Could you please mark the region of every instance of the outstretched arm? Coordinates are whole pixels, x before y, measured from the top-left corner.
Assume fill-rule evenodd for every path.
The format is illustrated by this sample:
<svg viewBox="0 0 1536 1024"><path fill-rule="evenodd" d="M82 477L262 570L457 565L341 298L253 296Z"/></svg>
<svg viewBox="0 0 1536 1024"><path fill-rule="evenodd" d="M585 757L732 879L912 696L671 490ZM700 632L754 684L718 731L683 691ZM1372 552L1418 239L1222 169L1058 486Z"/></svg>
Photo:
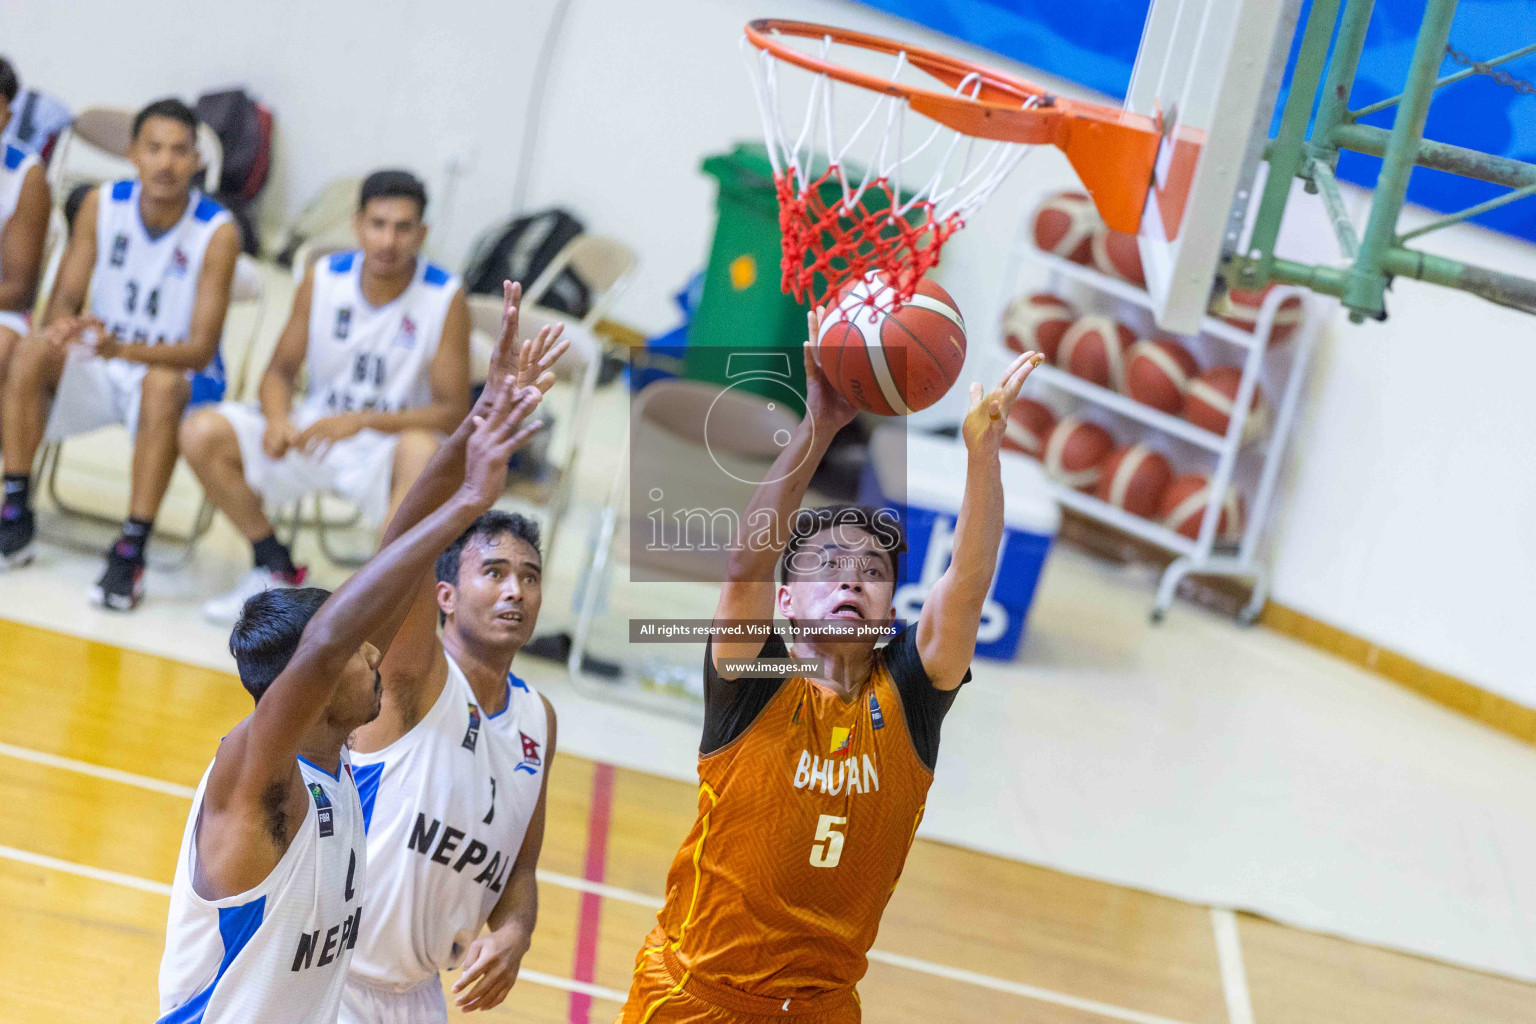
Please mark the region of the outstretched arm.
<svg viewBox="0 0 1536 1024"><path fill-rule="evenodd" d="M206 790L207 808L216 813L232 810L243 819L260 818L275 789L280 797L295 776L298 745L324 712L347 665L371 635L387 639L397 624L401 600L440 551L493 502L504 488L508 457L517 438L527 402L515 403L509 389L502 389L489 415L478 419L467 443L465 478L448 500L379 553L330 596L306 626L294 655L260 700L250 718L230 734L219 751Z"/></svg>
<svg viewBox="0 0 1536 1024"><path fill-rule="evenodd" d="M917 626L916 643L923 666L935 688L949 690L959 686L973 657L984 603L992 579L1004 527L1004 504L999 453L1008 415L1025 379L1044 357L1029 351L1017 357L1007 368L999 385L984 395L981 383L971 384L971 405L961 428L968 454L966 484L954 535L954 545L950 564L925 599Z"/></svg>
<svg viewBox="0 0 1536 1024"><path fill-rule="evenodd" d="M504 284L504 312L502 333L493 348L487 384L475 408L439 448L403 501L386 529L382 543L386 544L407 531L450 497L464 477L466 445L476 416L483 416L494 401L498 383L512 377L512 385L522 395L532 397L533 405L554 383L553 366L569 346L569 341L561 338L562 326L544 327L534 339L518 342L518 309L521 298L520 284ZM409 609L380 669L386 688L411 687L425 678L438 655L436 587L430 565L408 595ZM540 426L535 420L517 442L523 444Z"/></svg>
<svg viewBox="0 0 1536 1024"><path fill-rule="evenodd" d="M714 616L715 620L772 620L774 610L774 569L788 541L793 514L799 509L812 478L835 435L854 418L857 409L832 387L813 356L825 309L819 307L808 314L808 337L803 353L807 384L806 414L752 498L742 518L742 537L731 555ZM717 672L723 659L755 658L763 647L760 640L735 641L717 638L711 645Z"/></svg>
<svg viewBox="0 0 1536 1024"><path fill-rule="evenodd" d="M540 795L526 830L523 842L502 893L488 919L488 933L473 941L466 952L462 974L452 987L457 1007L465 1012L491 1009L502 1003L515 983L522 959L529 948L538 913L536 872L544 835L547 785L556 747L556 715L548 700L541 695L547 719L547 741Z"/></svg>

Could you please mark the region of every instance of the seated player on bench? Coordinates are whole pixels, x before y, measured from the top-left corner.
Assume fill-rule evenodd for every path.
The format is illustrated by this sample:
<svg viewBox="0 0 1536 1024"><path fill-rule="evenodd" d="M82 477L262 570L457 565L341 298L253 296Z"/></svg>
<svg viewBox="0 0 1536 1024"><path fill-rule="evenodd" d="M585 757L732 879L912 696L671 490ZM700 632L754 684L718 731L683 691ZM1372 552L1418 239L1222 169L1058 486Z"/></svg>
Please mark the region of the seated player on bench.
<svg viewBox="0 0 1536 1024"><path fill-rule="evenodd" d="M30 505L30 470L42 440L58 440L112 424L123 424L134 437L128 516L92 594L96 603L115 610L131 610L143 598L144 550L177 457L177 429L188 402L221 397L224 386L218 348L241 239L228 211L191 185L199 165L194 112L178 99L162 99L135 115L130 156L139 177L105 184L88 193L76 216L41 327L17 344L5 385L0 445L3 450L6 494L0 518L0 569L23 565L33 558L34 517ZM91 310L82 315L88 292Z"/></svg>
<svg viewBox="0 0 1536 1024"><path fill-rule="evenodd" d="M181 450L211 499L253 546L254 567L231 592L206 602L203 613L213 621L234 622L247 598L268 588L301 585L306 575L277 537L263 505L284 505L321 490L336 493L354 503L371 526L385 522L447 433L461 421L469 404L469 311L458 278L419 255L427 231L425 186L407 171L381 169L364 180L354 225L361 249L322 257L307 273L294 298L291 314L259 386L259 407L227 402L195 413L181 425ZM308 395L294 408L299 370L307 369Z"/></svg>
<svg viewBox="0 0 1536 1024"><path fill-rule="evenodd" d="M30 316L39 281L50 210L50 191L43 166L36 155L17 145L0 146L0 387L18 341L30 332ZM19 79L10 63L0 57L0 135L4 134L12 116L11 105L19 91Z"/></svg>

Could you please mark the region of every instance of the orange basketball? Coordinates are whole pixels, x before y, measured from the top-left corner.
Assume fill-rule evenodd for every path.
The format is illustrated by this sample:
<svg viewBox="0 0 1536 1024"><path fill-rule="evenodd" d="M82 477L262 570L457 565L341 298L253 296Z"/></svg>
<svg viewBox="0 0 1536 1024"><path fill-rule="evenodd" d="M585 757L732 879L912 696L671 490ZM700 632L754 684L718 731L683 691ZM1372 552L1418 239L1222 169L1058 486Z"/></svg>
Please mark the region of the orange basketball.
<svg viewBox="0 0 1536 1024"><path fill-rule="evenodd" d="M1214 307L1223 321L1246 331L1253 331L1256 327L1261 305L1275 285L1271 284L1258 291L1229 290L1224 299L1218 299ZM1293 294L1282 300L1273 320L1271 335L1272 340L1277 342L1286 340L1300 325L1304 318L1304 310L1300 296Z"/></svg>
<svg viewBox="0 0 1536 1024"><path fill-rule="evenodd" d="M1184 418L1198 426L1221 435L1226 433L1242 377L1242 369L1234 366L1219 366L1200 374L1189 382L1185 397ZM1260 434L1268 426L1268 412L1261 390L1256 385L1250 407L1250 412L1243 427L1243 441L1248 441Z"/></svg>
<svg viewBox="0 0 1536 1024"><path fill-rule="evenodd" d="M1058 423L1049 436L1043 461L1047 475L1071 487L1090 491L1097 486L1101 478L1101 466L1114 444L1112 436L1102 426L1071 415Z"/></svg>
<svg viewBox="0 0 1536 1024"><path fill-rule="evenodd" d="M1092 264L1092 236L1101 223L1098 213L1091 200L1086 194L1077 192L1064 192L1047 197L1036 209L1033 220L1033 231L1036 244L1041 250L1085 265Z"/></svg>
<svg viewBox="0 0 1536 1024"><path fill-rule="evenodd" d="M1136 236L1115 231L1102 225L1092 234L1091 245L1092 265L1101 272L1118 279L1139 286L1145 286L1146 281Z"/></svg>
<svg viewBox="0 0 1536 1024"><path fill-rule="evenodd" d="M1124 390L1124 368L1128 349L1135 340L1135 334L1127 327L1106 316L1090 315L1081 318L1064 334L1057 351L1056 364L1077 376L1116 391Z"/></svg>
<svg viewBox="0 0 1536 1024"><path fill-rule="evenodd" d="M1009 450L1018 451L1037 459L1042 458L1050 435L1057 422L1055 412L1048 406L1032 399L1020 397L1015 402L1006 424L1002 447Z"/></svg>
<svg viewBox="0 0 1536 1024"><path fill-rule="evenodd" d="M1210 481L1204 475L1196 473L1178 476L1167 486L1159 503L1157 513L1164 526L1191 539L1197 539L1202 519L1210 497ZM1226 544L1237 543L1244 529L1244 506L1241 498L1233 488L1229 487L1220 508L1216 532L1216 542Z"/></svg>
<svg viewBox="0 0 1536 1024"><path fill-rule="evenodd" d="M1132 446L1117 448L1111 453L1102 466L1102 475L1095 494L1107 503L1142 517L1151 517L1156 514L1165 491L1173 477L1172 467L1167 458L1144 443L1138 443Z"/></svg>
<svg viewBox="0 0 1536 1024"><path fill-rule="evenodd" d="M1004 318L1005 344L1015 352L1037 351L1042 353L1047 361L1054 362L1061 338L1077 317L1076 311L1065 300L1048 293L1036 293L1019 297L1010 303Z"/></svg>
<svg viewBox="0 0 1536 1024"><path fill-rule="evenodd" d="M943 396L958 378L965 359L966 339L963 317L949 293L926 278L920 280L910 302L889 314L871 303L882 303L882 295L890 290L874 273L844 289L835 308L827 311L816 346L816 360L834 387L858 408L885 416L904 415L926 408Z"/></svg>
<svg viewBox="0 0 1536 1024"><path fill-rule="evenodd" d="M1182 345L1170 339L1143 339L1135 342L1127 352L1126 393L1139 402L1168 413L1179 414L1185 405L1185 393L1190 379L1198 373L1198 366L1192 354Z"/></svg>

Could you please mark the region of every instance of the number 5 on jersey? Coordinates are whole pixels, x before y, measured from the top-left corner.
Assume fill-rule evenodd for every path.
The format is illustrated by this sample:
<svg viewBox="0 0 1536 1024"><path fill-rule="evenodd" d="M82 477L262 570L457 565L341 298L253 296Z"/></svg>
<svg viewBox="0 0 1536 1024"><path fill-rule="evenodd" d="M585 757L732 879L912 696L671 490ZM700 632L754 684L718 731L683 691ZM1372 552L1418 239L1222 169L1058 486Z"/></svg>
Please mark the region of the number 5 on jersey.
<svg viewBox="0 0 1536 1024"><path fill-rule="evenodd" d="M846 824L848 818L824 814L819 817L815 838L810 853L809 861L812 867L832 868L838 865L846 836L837 829Z"/></svg>

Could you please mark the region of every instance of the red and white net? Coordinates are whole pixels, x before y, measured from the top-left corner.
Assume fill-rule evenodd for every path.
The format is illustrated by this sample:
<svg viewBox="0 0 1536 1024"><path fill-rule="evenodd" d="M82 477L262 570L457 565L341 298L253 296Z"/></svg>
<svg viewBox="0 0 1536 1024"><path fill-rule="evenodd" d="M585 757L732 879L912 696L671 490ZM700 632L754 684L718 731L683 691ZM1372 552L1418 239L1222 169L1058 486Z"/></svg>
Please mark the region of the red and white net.
<svg viewBox="0 0 1536 1024"><path fill-rule="evenodd" d="M776 186L782 242L782 289L801 303L840 295L845 285L876 273L889 287L868 290L863 304L886 311L906 305L923 276L937 265L942 248L1033 147L1029 145L970 137L913 111L906 96L867 89L779 60L769 51L748 47L750 68ZM894 83L932 89L936 82L910 63L905 52L885 55L827 37L814 40L777 36L780 41L805 44L814 57L869 68L873 61L881 65L876 73ZM952 91L957 96L975 100L983 84L979 74L963 78ZM1040 98L1031 96L1021 106L1035 106Z"/></svg>

